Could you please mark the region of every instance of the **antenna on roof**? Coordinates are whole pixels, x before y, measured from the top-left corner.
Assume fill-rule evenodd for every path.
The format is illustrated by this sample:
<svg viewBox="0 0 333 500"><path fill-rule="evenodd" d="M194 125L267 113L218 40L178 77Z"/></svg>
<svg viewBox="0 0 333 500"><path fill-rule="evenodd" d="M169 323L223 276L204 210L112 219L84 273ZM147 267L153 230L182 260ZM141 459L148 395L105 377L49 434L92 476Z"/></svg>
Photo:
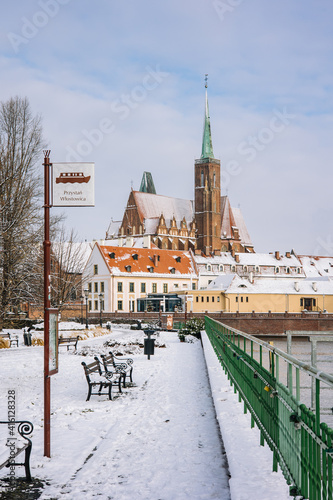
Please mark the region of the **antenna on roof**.
<svg viewBox="0 0 333 500"><path fill-rule="evenodd" d="M208 86L208 82L207 84L208 80L208 74L205 74L205 88L209 87Z"/></svg>

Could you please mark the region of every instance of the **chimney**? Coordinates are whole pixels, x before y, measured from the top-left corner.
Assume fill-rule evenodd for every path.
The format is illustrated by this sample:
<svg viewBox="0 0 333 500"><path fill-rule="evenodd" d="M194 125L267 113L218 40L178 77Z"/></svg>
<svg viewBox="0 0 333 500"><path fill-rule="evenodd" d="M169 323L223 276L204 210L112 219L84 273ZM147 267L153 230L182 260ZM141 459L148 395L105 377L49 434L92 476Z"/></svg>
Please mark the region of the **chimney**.
<svg viewBox="0 0 333 500"><path fill-rule="evenodd" d="M250 272L249 275L249 280L252 285L254 281L253 276L253 272Z"/></svg>
<svg viewBox="0 0 333 500"><path fill-rule="evenodd" d="M300 290L299 286L299 282L294 282L294 287L297 292Z"/></svg>
<svg viewBox="0 0 333 500"><path fill-rule="evenodd" d="M234 259L235 255L235 250L233 247L231 251L231 255Z"/></svg>
<svg viewBox="0 0 333 500"><path fill-rule="evenodd" d="M286 252L286 254L285 254L287 258L291 258L291 253L290 252Z"/></svg>
<svg viewBox="0 0 333 500"><path fill-rule="evenodd" d="M238 264L240 262L240 258L238 254L236 254L235 256L235 260Z"/></svg>
<svg viewBox="0 0 333 500"><path fill-rule="evenodd" d="M158 255L154 254L154 266L157 267L158 267L158 262L159 258L158 260Z"/></svg>
<svg viewBox="0 0 333 500"><path fill-rule="evenodd" d="M275 251L275 258L278 260L280 260L280 255L279 251Z"/></svg>
<svg viewBox="0 0 333 500"><path fill-rule="evenodd" d="M312 287L315 292L317 292L317 283L316 282L312 282Z"/></svg>

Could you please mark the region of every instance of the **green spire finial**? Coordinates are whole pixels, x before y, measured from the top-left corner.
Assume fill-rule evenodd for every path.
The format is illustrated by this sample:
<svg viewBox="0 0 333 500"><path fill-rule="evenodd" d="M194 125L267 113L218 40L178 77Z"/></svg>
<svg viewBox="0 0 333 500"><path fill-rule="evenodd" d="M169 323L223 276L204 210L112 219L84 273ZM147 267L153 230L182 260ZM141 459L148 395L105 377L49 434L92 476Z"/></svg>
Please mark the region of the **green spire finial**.
<svg viewBox="0 0 333 500"><path fill-rule="evenodd" d="M207 88L208 74L205 74L205 86L206 90L205 105L205 111L204 128L203 132L202 151L201 158L214 158L212 142L211 133L210 121L209 112L207 92Z"/></svg>

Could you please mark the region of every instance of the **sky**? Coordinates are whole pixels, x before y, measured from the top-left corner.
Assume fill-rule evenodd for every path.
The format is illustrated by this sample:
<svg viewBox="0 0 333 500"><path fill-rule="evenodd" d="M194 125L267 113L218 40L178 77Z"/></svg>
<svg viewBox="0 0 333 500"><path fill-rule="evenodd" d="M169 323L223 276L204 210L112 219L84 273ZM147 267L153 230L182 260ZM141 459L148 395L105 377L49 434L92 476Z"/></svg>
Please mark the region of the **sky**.
<svg viewBox="0 0 333 500"><path fill-rule="evenodd" d="M204 79L208 73L208 94L214 155L221 160L222 195L228 194L232 206L241 208L256 252L295 251L299 254L333 255L331 176L333 107L333 33L331 26L333 7L331 0L302 0L271 2L264 0L173 0L162 2L145 0L120 2L109 0L18 0L6 3L1 15L0 64L1 77L0 102L17 95L28 97L33 113L42 115L45 141L53 162L83 161L95 163L95 208L64 208L67 226L76 228L80 240L103 239L111 219L121 220L131 188L138 190L144 170L152 173L157 194L186 199L194 199L194 162L201 154L205 96Z"/></svg>

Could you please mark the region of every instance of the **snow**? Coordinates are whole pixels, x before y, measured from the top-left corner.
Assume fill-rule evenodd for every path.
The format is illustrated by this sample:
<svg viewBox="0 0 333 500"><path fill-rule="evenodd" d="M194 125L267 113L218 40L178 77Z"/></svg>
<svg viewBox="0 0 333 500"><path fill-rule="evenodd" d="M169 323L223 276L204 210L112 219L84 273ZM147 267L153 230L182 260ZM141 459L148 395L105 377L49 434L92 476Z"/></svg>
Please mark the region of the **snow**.
<svg viewBox="0 0 333 500"><path fill-rule="evenodd" d="M0 403L1 419L7 419L7 390L16 390L16 418L30 420L34 425L31 465L33 477L46 481L40 500L88 498L127 500L202 500L206 499L237 500L283 500L289 498L288 488L281 473L272 473L272 455L268 447L259 446L259 430L250 428L250 415L243 415L243 407L234 393L205 334L203 338L204 352L199 341L180 343L175 332L161 332L156 341L155 354L148 359L143 353L144 332L131 330L125 325L112 325L112 332L101 336L93 336L79 342L77 355L63 347L59 351L59 373L51 377L51 458L43 457L43 346L26 347L20 342L20 348L0 349L0 375L3 382ZM90 401L86 402L87 388L81 361L92 361L94 355L107 352L111 349L134 360L133 383L121 394L113 387L113 400L109 401L107 396L92 396ZM17 476L23 476L23 468L16 468ZM95 329L91 334L97 335L99 330ZM23 332L16 332L21 340ZM220 437L221 429L224 447ZM2 469L1 478L6 475Z"/></svg>

